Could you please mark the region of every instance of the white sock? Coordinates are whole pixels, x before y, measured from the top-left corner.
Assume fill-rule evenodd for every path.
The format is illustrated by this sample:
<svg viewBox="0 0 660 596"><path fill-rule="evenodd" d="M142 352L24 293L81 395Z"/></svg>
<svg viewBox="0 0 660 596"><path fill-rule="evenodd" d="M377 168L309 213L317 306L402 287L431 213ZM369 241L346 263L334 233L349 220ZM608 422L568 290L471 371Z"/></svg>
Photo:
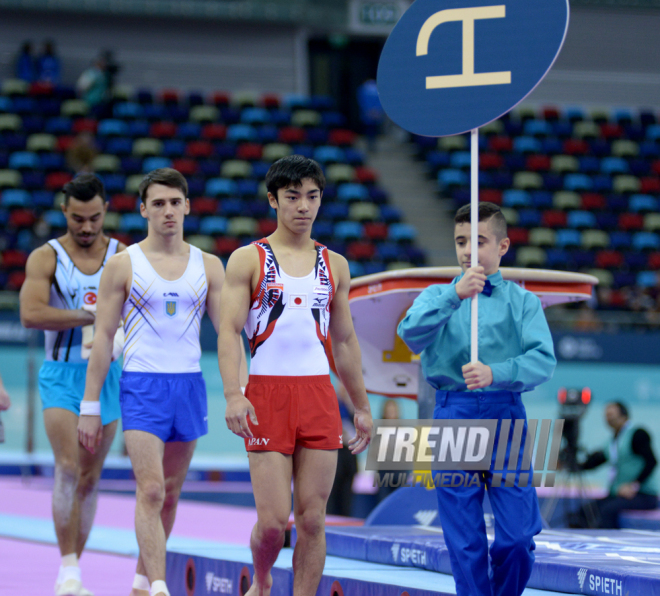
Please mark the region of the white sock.
<svg viewBox="0 0 660 596"><path fill-rule="evenodd" d="M78 559L76 553L72 553L61 557L63 558L61 563L62 567L78 567Z"/></svg>
<svg viewBox="0 0 660 596"><path fill-rule="evenodd" d="M81 569L77 566L68 566L62 568L61 580L60 583L62 584L70 579L74 579L81 582Z"/></svg>
<svg viewBox="0 0 660 596"><path fill-rule="evenodd" d="M155 596L157 594L162 593L166 595L166 596L170 596L170 594L165 581L161 580L155 580L151 585L151 596Z"/></svg>
<svg viewBox="0 0 660 596"><path fill-rule="evenodd" d="M134 579L133 583L132 588L139 590L148 591L150 590L150 584L147 576L136 573Z"/></svg>

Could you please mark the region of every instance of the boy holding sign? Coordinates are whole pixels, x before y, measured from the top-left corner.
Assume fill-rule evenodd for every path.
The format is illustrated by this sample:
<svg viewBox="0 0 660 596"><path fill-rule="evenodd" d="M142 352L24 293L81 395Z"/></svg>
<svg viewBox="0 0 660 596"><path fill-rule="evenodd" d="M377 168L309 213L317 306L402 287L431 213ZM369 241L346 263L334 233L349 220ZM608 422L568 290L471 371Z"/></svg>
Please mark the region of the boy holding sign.
<svg viewBox="0 0 660 596"><path fill-rule="evenodd" d="M422 370L428 382L436 391L435 419L525 419L523 441L526 434L526 415L520 392L529 391L551 378L556 363L551 335L539 299L513 282L503 280L499 265L510 244L504 218L499 208L491 203L480 202L478 210L478 266L471 268L470 205L463 207L456 213L454 235L458 260L463 272L448 285L432 285L419 295L396 331L414 353L421 353ZM517 470L515 486L497 486L491 471L483 472L481 485L457 488L437 487L439 511L458 596L514 596L522 594L530 576L534 559L534 535L540 532L542 525L535 488L518 481L520 461L512 461L506 466L509 471ZM470 363L470 299L479 295L479 361ZM487 487L495 520L495 539L490 549L491 572L488 563L488 544L483 512L484 491ZM508 460L511 438L509 434Z"/></svg>

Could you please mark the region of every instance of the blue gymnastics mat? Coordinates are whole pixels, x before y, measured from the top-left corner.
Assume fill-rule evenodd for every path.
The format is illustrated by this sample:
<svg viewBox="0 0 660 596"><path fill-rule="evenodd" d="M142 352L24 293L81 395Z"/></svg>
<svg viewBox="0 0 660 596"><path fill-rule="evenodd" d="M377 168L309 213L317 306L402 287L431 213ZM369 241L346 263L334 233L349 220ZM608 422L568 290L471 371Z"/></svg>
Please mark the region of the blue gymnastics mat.
<svg viewBox="0 0 660 596"><path fill-rule="evenodd" d="M625 596L629 595L660 596L660 533L632 530L546 530L536 537L536 560L528 586L535 589L581 594ZM432 527L390 526L366 526L362 527L326 527L328 555L338 556L380 564L418 568L447 574L451 573L448 553L441 529ZM296 538L294 528L292 544Z"/></svg>

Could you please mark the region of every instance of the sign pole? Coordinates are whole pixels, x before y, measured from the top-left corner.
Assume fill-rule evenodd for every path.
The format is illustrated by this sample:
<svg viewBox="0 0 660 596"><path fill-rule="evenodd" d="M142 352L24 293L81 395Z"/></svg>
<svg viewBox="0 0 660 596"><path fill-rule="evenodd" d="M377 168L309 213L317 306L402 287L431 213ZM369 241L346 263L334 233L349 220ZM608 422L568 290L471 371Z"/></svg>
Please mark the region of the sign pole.
<svg viewBox="0 0 660 596"><path fill-rule="evenodd" d="M479 139L479 132L477 127L471 131L471 228L471 237L470 241L471 253L471 267L478 267L478 240L479 232L478 228L479 218L478 210L479 196L479 183L478 179L479 161L478 145ZM471 363L476 363L478 360L478 294L471 299Z"/></svg>

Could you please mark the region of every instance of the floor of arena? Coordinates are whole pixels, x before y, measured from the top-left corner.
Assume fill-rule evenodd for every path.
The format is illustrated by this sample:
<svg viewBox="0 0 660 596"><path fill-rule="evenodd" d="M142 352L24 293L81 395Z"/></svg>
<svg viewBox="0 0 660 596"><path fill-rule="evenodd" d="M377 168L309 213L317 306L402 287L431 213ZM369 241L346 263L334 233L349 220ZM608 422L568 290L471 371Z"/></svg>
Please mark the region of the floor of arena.
<svg viewBox="0 0 660 596"><path fill-rule="evenodd" d="M168 581L173 596L197 596L214 593L242 594L240 575L252 575L251 556L248 546L250 531L256 519L256 511L252 508L181 500L176 525L168 543ZM59 560L50 511L51 485L42 479L23 480L15 477L0 478L0 556L4 563L3 580L0 584L0 595L51 594ZM345 594L426 596L455 593L453 580L450 575L412 567L400 567L356 558L354 547L337 545L337 536L346 532L355 537L349 527L329 528L329 546L335 556L328 556L323 578L318 593L339 596ZM98 596L126 596L133 576L137 546L133 528L134 496L100 493L95 523L82 562L84 584ZM274 573L279 588L272 595L291 593L291 549L284 549L278 559ZM555 596L558 592L528 588L524 596ZM618 593L604 591L590 592L586 584L582 593ZM362 527L357 533L369 531Z"/></svg>

